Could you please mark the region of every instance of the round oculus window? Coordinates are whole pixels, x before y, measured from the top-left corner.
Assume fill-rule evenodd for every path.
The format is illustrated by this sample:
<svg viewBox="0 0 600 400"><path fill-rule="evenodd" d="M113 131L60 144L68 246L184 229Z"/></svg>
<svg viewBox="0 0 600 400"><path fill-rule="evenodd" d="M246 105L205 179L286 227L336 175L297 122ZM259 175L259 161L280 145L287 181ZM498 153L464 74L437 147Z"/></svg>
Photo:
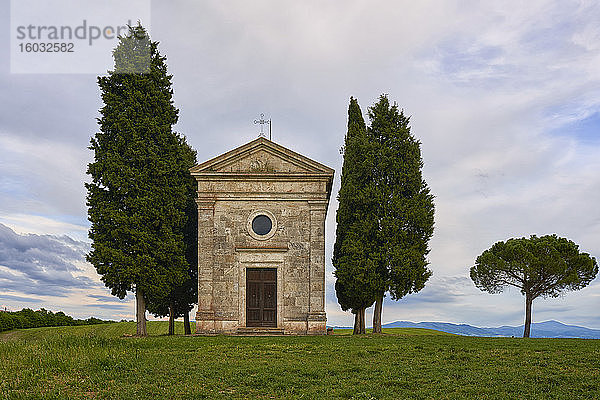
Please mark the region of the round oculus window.
<svg viewBox="0 0 600 400"><path fill-rule="evenodd" d="M254 233L260 236L267 235L271 230L273 225L271 219L266 215L262 214L256 216L252 221L252 229Z"/></svg>

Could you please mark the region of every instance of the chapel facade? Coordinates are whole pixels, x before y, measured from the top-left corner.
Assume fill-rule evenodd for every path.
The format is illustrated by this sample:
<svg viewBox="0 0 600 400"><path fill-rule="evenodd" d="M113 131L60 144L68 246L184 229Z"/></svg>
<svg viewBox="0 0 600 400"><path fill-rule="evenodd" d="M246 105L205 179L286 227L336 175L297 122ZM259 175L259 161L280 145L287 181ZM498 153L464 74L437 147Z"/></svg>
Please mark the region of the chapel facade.
<svg viewBox="0 0 600 400"><path fill-rule="evenodd" d="M198 182L198 309L196 316L196 332L237 334L254 333L298 334L326 334L325 297L325 221L333 182L334 170L262 137L255 140L192 168L191 173Z"/></svg>

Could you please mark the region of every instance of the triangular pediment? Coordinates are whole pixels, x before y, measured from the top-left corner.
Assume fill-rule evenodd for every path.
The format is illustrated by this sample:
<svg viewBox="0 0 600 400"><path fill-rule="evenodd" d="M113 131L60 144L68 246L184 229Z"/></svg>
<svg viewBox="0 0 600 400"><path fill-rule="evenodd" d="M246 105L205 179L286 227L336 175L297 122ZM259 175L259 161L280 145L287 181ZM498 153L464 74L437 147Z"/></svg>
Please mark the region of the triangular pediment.
<svg viewBox="0 0 600 400"><path fill-rule="evenodd" d="M274 174L316 174L333 175L334 170L326 166L264 138L261 137L242 146L195 166L190 170L193 175L198 175L220 173L224 174L233 173Z"/></svg>

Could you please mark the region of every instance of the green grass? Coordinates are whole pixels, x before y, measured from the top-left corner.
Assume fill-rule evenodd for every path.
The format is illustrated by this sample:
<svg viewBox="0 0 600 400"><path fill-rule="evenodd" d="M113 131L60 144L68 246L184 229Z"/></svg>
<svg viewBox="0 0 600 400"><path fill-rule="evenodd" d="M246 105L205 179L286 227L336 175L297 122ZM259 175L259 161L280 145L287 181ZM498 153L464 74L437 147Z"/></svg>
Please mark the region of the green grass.
<svg viewBox="0 0 600 400"><path fill-rule="evenodd" d="M49 327L29 329L21 329L8 332L0 333L0 341L19 339L23 340L40 339L45 339L68 335L79 337L92 335L96 337L107 338L116 338L136 334L136 322L121 322L115 323L94 325L57 327ZM164 321L150 321L147 326L148 334L154 336L166 335L168 331L168 322ZM183 335L184 330L182 321L175 321L175 333ZM192 321L191 326L193 332L195 325Z"/></svg>
<svg viewBox="0 0 600 400"><path fill-rule="evenodd" d="M442 334L432 331L397 328L381 335L351 336L345 332L325 337L243 337L221 336L202 337L166 336L166 322L149 322L150 337L143 339L121 336L135 332L135 323L56 328L43 328L10 332L0 335L0 397L0 399L91 399L237 399L241 398L258 399L463 399L600 399L600 340L554 339L473 338Z"/></svg>

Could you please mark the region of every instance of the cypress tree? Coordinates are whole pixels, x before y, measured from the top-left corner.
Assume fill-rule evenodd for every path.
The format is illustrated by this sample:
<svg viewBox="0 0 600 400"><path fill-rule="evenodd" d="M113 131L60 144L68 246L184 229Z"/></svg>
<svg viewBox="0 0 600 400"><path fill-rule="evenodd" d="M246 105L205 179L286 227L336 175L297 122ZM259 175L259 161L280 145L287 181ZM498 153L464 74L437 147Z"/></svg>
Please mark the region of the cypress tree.
<svg viewBox="0 0 600 400"><path fill-rule="evenodd" d="M185 210L189 194L187 186L179 184L182 176L193 163L182 149L185 140L171 130L178 118L178 111L172 101L171 76L167 74L166 58L160 55L157 42L151 41L144 28L140 24L130 28L127 35L119 38L119 43L113 52L114 69L105 76L97 77L104 106L100 109L99 130L91 140L90 149L94 151L94 161L87 166L92 182L86 183L88 214L91 225L89 236L92 241L92 249L87 258L95 267L105 285L111 289L113 295L123 299L129 290L135 292L136 299L137 335L146 336L146 300L164 298L176 287L185 281L189 267L185 255L186 249L183 232L187 219Z"/></svg>
<svg viewBox="0 0 600 400"><path fill-rule="evenodd" d="M178 184L186 187L187 193L180 206L185 208L186 220L179 233L183 236L185 245L185 256L187 263L187 269L184 281L180 284L172 287L167 296L149 299L147 306L148 310L156 316L169 316L169 335L174 335L174 319L184 316L184 334L191 334L189 313L197 301L198 276L197 247L198 240L197 231L197 210L195 200L197 188L197 183L188 171L196 162L196 152L183 140L181 146L182 155L181 159L183 163L177 176L173 177L172 184Z"/></svg>
<svg viewBox="0 0 600 400"><path fill-rule="evenodd" d="M345 139L345 144L342 150L344 158L341 177L341 185L338 195L339 206L336 214L337 228L332 262L335 269L336 282L335 287L338 301L343 310L351 309L355 315L354 334L365 334L365 309L373 304L375 300L376 289L380 284L376 271L377 264L371 255L377 235L377 221L373 206L372 166L369 156L373 146L367 142L366 127L357 100L351 97L348 112L348 129Z"/></svg>
<svg viewBox="0 0 600 400"><path fill-rule="evenodd" d="M371 154L373 162L373 183L375 187L372 193L376 203L375 210L378 222L378 232L372 257L377 263L377 274L381 285L377 288L373 324L374 333L381 333L381 318L384 294L389 291L392 299L397 300L408 294L420 291L432 273L427 267L428 242L433 233L434 221L434 208L433 197L428 186L422 177L423 162L420 151L420 142L410 133L409 118L399 111L397 104L391 105L386 95L381 95L378 103L369 109L370 126L367 132L368 139L375 147Z"/></svg>

